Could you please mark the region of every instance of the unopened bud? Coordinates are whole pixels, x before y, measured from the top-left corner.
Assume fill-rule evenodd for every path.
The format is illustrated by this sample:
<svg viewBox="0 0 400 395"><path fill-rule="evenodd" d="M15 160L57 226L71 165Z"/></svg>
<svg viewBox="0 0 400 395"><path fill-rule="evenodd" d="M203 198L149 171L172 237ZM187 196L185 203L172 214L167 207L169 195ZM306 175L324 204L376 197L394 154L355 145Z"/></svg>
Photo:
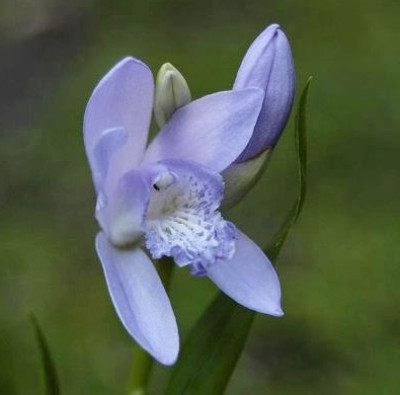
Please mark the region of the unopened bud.
<svg viewBox="0 0 400 395"><path fill-rule="evenodd" d="M274 24L265 29L253 42L243 59L236 78L233 89L235 90L253 87L261 88L265 93L264 102L252 136L247 147L239 157L237 162L241 162L253 157L267 148L275 146L287 122L293 102L295 79L294 70L290 46L285 35L278 25Z"/></svg>
<svg viewBox="0 0 400 395"><path fill-rule="evenodd" d="M169 63L165 63L160 69L157 75L155 91L154 112L157 124L161 128L178 108L188 104L191 100L191 96L189 88L185 79L177 69Z"/></svg>

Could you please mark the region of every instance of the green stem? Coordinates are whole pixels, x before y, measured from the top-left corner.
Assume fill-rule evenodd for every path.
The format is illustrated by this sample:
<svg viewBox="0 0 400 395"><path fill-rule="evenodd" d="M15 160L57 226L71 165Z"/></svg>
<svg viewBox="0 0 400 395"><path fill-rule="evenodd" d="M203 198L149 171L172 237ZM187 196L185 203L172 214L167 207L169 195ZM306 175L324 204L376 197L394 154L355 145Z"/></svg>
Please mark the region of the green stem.
<svg viewBox="0 0 400 395"><path fill-rule="evenodd" d="M171 258L166 257L162 257L156 264L156 268L167 293L169 293L170 284L171 282L174 265L174 264Z"/></svg>
<svg viewBox="0 0 400 395"><path fill-rule="evenodd" d="M153 359L148 353L138 346L136 346L133 355L133 360L128 388L128 395L146 395L153 365ZM159 260L156 264L156 268L166 291L168 294L169 290L174 266L171 259L164 257Z"/></svg>
<svg viewBox="0 0 400 395"><path fill-rule="evenodd" d="M138 346L136 346L134 350L133 357L133 361L131 370L131 374L129 380L128 395L144 395L147 393L147 389L151 374L153 362L153 360L148 353Z"/></svg>

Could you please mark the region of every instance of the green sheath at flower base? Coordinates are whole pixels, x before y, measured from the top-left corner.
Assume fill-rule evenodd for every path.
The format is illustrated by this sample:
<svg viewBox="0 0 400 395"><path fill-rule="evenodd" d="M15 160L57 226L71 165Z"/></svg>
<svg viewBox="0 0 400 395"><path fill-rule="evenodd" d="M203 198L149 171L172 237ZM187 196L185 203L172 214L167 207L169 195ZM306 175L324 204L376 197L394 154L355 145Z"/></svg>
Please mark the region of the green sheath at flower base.
<svg viewBox="0 0 400 395"><path fill-rule="evenodd" d="M257 182L265 169L270 157L272 153L272 148L268 148L261 153L252 158L245 161L244 162L234 163L222 172L225 185L225 192L224 199L221 206L222 210L228 210L237 204Z"/></svg>
<svg viewBox="0 0 400 395"><path fill-rule="evenodd" d="M155 89L154 112L157 123L160 128L164 125L175 111L179 108L187 104L191 101L191 94L187 82L180 72L173 66L169 63L165 63L160 69L157 75Z"/></svg>

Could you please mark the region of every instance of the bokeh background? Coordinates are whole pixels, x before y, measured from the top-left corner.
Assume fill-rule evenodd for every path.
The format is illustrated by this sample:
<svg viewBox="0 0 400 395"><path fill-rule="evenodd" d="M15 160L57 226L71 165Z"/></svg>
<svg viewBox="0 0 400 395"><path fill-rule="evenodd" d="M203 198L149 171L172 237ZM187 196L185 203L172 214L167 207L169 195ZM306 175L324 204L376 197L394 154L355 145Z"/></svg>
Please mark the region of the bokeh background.
<svg viewBox="0 0 400 395"><path fill-rule="evenodd" d="M0 384L0 394L41 394L44 389L38 350L28 316L33 310L46 332L65 394L117 394L124 393L134 345L114 314L94 251L93 239L98 226L93 218L94 195L82 143L81 123L85 103L97 80L119 59L129 53L144 60L155 72L164 61L171 61L187 78L194 97L229 88L248 45L265 26L278 21L291 41L297 74L298 93L309 75L314 76L309 106L309 192L302 216L286 245L277 266L282 284L285 318L279 319L259 315L226 394L400 394L400 281L399 174L400 32L399 27L400 3L396 0L299 1L223 0L216 1L152 0L142 1L114 0L66 1L58 0L1 0L0 5ZM292 118L263 179L247 198L229 216L260 244L266 245L281 222L297 192ZM182 339L214 295L217 289L205 279L193 279L182 269L174 277L172 296ZM151 394L160 394L170 370L157 366Z"/></svg>

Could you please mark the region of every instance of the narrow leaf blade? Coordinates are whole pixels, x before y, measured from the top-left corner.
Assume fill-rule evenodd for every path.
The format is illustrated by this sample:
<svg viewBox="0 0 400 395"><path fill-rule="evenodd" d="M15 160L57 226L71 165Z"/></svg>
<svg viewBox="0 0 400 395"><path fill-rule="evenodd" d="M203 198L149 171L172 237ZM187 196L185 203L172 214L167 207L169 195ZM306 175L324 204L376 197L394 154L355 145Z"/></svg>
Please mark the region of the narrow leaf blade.
<svg viewBox="0 0 400 395"><path fill-rule="evenodd" d="M31 321L34 328L37 340L41 355L42 363L45 379L46 388L45 395L60 395L60 389L57 375L53 360L51 356L47 341L43 332L36 317L32 313L31 317Z"/></svg>
<svg viewBox="0 0 400 395"><path fill-rule="evenodd" d="M189 334L181 352L180 357L172 373L167 389L166 394L171 395L193 394L200 395L218 395L224 392L245 344L256 313L240 306L220 291ZM296 147L298 159L299 193L294 204L272 242L265 251L271 260L275 262L290 230L297 220L303 207L306 191L306 164L307 156L306 133L306 113L307 97L311 79L310 77L300 98L295 124Z"/></svg>
<svg viewBox="0 0 400 395"><path fill-rule="evenodd" d="M292 208L289 212L285 220L278 231L269 247L265 251L266 253L272 261L276 261L276 260L289 232L297 221L302 210L304 204L307 188L306 175L307 177L307 150L306 127L306 111L309 88L313 77L309 77L300 98L295 120L295 134L298 168L299 190L297 198Z"/></svg>
<svg viewBox="0 0 400 395"><path fill-rule="evenodd" d="M184 394L202 394L213 395L221 394L227 383L239 357L255 314L241 307L220 291L190 333L182 350L177 364L172 374L166 393L167 395Z"/></svg>

